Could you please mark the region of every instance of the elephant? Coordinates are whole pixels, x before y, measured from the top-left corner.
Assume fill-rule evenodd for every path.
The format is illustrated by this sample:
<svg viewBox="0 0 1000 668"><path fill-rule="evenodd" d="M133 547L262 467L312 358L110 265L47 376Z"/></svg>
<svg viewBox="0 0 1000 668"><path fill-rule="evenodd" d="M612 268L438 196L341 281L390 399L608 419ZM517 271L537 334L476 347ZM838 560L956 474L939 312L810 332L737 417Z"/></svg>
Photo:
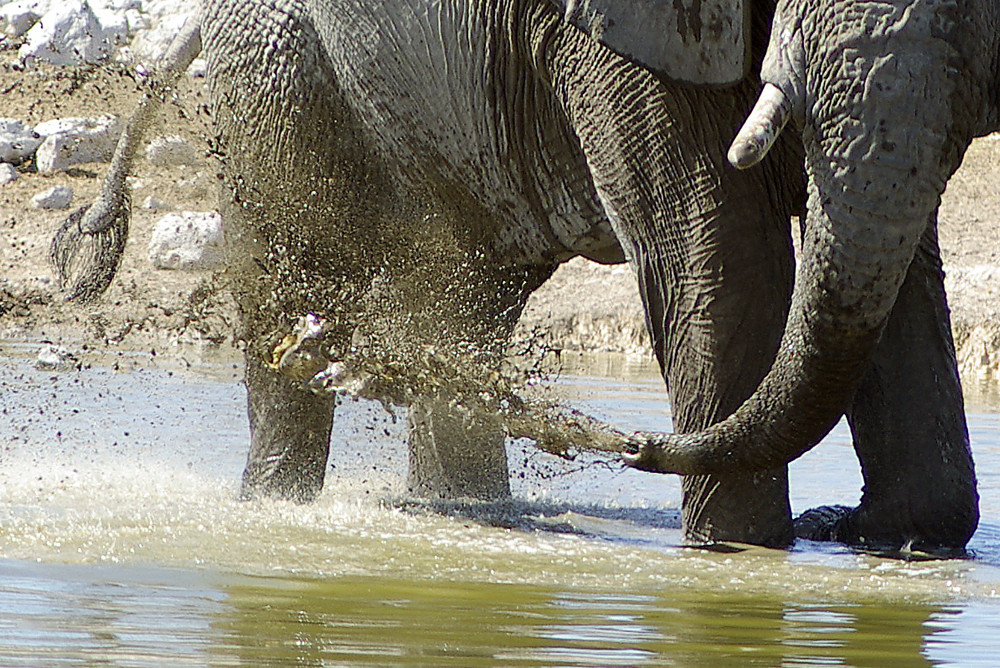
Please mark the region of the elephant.
<svg viewBox="0 0 1000 668"><path fill-rule="evenodd" d="M803 140L789 133L777 138L755 169L734 170L725 151L756 98L775 9L774 3L634 1L634 13L625 3L546 0L409 0L370 4L355 0L285 0L279 3L208 0L198 23L181 34L128 125L95 207L72 214L54 242L53 256L66 269L88 243L94 260L71 283L72 296L92 299L110 283L128 231L125 176L148 117L178 72L202 47L208 59L214 153L219 158L228 261L245 350L251 442L241 495L310 501L323 488L335 399L315 393L276 359L294 319L307 313L323 317L323 352L333 358L375 348L405 360L441 356L475 368L497 369L527 297L562 262L579 254L599 262L629 262L636 274L654 351L672 400L677 433L713 433L775 376L808 388L781 356L799 343L785 334L788 315L803 318L792 251L790 220L804 208ZM927 262L910 265L911 297L885 300L900 326L882 328L853 366L871 373L827 402L824 420L848 411L866 476L866 500L893 486L894 451L919 452L940 441L954 454L961 404L941 295L934 292L936 249L927 248ZM818 509L793 524L788 500L787 455L715 461L689 450L689 440L639 434L629 465L683 473L682 527L686 542L730 541L784 547L798 534L861 543L859 536L818 529L837 508ZM409 395L410 491L422 496L496 499L509 495L503 428L477 414L449 389ZM929 381L939 401L922 400L918 426L894 386L924 389ZM916 361L898 352L916 327L930 330ZM953 527L934 526L919 535L921 544L951 544ZM795 422L815 414L810 401L793 405ZM936 486L949 467L929 465L926 478ZM891 518L871 513L876 527L894 531ZM795 434L796 452L811 446ZM736 450L751 450L757 432Z"/></svg>
<svg viewBox="0 0 1000 668"><path fill-rule="evenodd" d="M796 141L781 141L757 170L737 171L727 164L724 152L754 100L774 4L684 3L634 0L644 20L624 21L615 2L568 3L549 0L256 1L207 0L198 23L185 29L151 79L147 96L129 121L95 206L69 216L52 247L74 299L96 298L111 281L128 231L127 172L152 110L199 49L207 55L213 150L219 161L229 273L240 313L239 337L244 340L251 442L241 493L245 498L276 497L308 502L322 489L336 401L273 367L284 336L305 313L324 320L323 346L332 359L370 345L411 360L429 350L488 370L498 367L526 297L562 262L579 255L604 263L630 262L637 276L653 347L669 390L678 431L705 428L735 410L764 376L777 349L793 282L790 218L801 209L801 156ZM503 431L445 392L409 397L410 492L429 497L505 498L509 493ZM685 540L699 544L723 540L784 547L794 539L784 464L769 470L685 477L681 515ZM724 41L729 54L717 68L706 54ZM729 33L710 14L728 6ZM671 33L673 47L659 48Z"/></svg>
<svg viewBox="0 0 1000 668"><path fill-rule="evenodd" d="M701 432L665 438L650 436L628 456L631 464L643 469L692 475L773 468L802 454L822 438L846 409L866 484L860 506L819 508L800 518L798 534L888 549L963 549L979 520L975 474L963 412L937 238L937 214L941 195L973 138L1000 130L1000 4L975 0L890 0L883 2L828 0L781 0L777 7L762 68L763 91L728 153L734 165L750 169L789 122L803 142L807 188L802 264L796 276L789 316L775 362L755 392L731 416Z"/></svg>

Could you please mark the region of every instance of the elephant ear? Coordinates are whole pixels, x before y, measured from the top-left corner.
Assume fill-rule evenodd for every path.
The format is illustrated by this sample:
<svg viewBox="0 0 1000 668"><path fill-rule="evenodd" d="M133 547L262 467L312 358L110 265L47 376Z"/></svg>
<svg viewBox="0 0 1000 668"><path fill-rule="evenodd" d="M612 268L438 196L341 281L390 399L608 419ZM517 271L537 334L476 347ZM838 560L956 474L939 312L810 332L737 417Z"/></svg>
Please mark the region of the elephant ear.
<svg viewBox="0 0 1000 668"><path fill-rule="evenodd" d="M615 52L675 81L709 85L727 85L741 80L749 70L749 0L549 0L560 9L565 20Z"/></svg>

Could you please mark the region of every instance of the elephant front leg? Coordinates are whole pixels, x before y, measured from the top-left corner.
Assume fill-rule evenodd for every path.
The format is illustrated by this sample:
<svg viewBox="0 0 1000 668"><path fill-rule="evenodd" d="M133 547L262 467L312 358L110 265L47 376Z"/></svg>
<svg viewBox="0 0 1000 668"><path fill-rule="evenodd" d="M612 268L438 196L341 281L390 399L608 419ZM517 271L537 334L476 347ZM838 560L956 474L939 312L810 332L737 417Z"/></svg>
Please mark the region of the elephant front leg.
<svg viewBox="0 0 1000 668"><path fill-rule="evenodd" d="M695 545L711 544L723 541L730 541L774 547L787 547L793 538L789 521L790 513L787 501L788 489L787 469L783 468L752 474L697 476L687 476L682 479L683 500L682 507L682 520L685 541Z"/></svg>
<svg viewBox="0 0 1000 668"><path fill-rule="evenodd" d="M725 418L751 394L774 360L788 306L792 275L789 218L800 206L802 180L795 146L781 142L760 169L738 172L725 163L725 154L757 87L749 79L733 89L700 89L671 85L593 45L583 32L556 26L546 36L545 72L582 145L598 196L623 248L637 272L653 345L667 382L678 431L694 431ZM784 547L793 537L784 466L762 475L740 473L685 479L682 515L685 538L693 542L736 541Z"/></svg>
<svg viewBox="0 0 1000 668"><path fill-rule="evenodd" d="M809 511L796 521L796 533L801 537L839 541L859 546L888 550L909 549L931 551L963 548L978 524L978 496L938 249L935 214L911 264L872 363L853 400L848 416L864 478L864 493L858 508L828 507Z"/></svg>
<svg viewBox="0 0 1000 668"><path fill-rule="evenodd" d="M677 432L696 431L724 418L751 392L771 361L784 311L790 271L782 245L762 229L754 234L751 229L761 222L751 218L726 218L720 228L744 229L742 234L718 241L724 246L741 244L750 249L742 272L732 265L728 276L697 282L697 290L672 281L665 285L664 278L672 273L669 268L644 259L640 283L656 350L669 388ZM768 470L682 477L682 524L685 542L698 545L729 541L776 547L787 547L793 540L786 466Z"/></svg>
<svg viewBox="0 0 1000 668"><path fill-rule="evenodd" d="M302 503L311 502L322 490L328 457L335 398L315 394L307 390L301 381L281 375L248 350L246 357L246 379L251 435L251 446L242 481L241 498L246 500L264 497L287 499Z"/></svg>

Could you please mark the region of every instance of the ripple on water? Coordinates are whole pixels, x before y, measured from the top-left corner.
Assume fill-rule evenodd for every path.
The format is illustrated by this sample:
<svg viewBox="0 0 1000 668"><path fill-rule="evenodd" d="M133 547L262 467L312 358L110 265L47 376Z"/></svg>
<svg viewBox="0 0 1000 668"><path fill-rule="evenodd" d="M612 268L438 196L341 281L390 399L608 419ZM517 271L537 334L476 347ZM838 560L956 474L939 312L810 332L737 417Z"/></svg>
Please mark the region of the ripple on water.
<svg viewBox="0 0 1000 668"><path fill-rule="evenodd" d="M338 433L328 486L314 505L235 500L247 442L244 394L230 373L204 376L151 369L117 373L98 368L54 376L20 365L0 367L0 383L2 407L13 422L0 451L0 658L21 665L47 665L45 658L125 656L217 663L321 660L405 663L408 656L446 656L445 647L459 648L459 665L489 663L635 665L670 657L684 665L781 665L862 662L873 645L887 661L967 659L996 638L1000 531L988 521L998 510L1000 453L996 415L970 416L986 520L973 542L975 560L905 562L858 554L839 546L802 542L789 552L750 547L731 554L680 547L677 480L580 462L566 464L511 443L517 502L505 505L437 505L399 503L405 464L403 420L392 423L376 404L347 403L338 410ZM654 373L602 390L600 378L570 377L564 388L583 407L625 426L656 428L670 418ZM857 490L849 444L825 444L792 475L808 482L792 493L795 504L842 502Z"/></svg>

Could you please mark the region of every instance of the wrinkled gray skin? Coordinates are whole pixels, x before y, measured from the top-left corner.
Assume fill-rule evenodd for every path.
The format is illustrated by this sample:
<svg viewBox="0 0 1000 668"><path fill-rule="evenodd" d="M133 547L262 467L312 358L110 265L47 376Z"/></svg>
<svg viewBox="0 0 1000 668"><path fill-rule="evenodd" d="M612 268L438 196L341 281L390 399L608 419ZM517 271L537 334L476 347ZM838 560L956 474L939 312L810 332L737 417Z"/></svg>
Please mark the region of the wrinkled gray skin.
<svg viewBox="0 0 1000 668"><path fill-rule="evenodd" d="M224 212L242 268L239 295L246 348L252 446L244 478L244 494L311 499L322 486L334 405L265 367L275 340L268 333L288 330L289 319L311 310L342 324L343 349L348 348L355 300L387 266L393 283L388 299L404 304L410 316L398 326L408 338L472 343L490 359L498 358L529 293L548 277L558 263L579 254L601 261L629 260L637 272L657 356L671 392L677 430L703 428L731 413L762 379L777 348L792 282L789 216L800 207L800 159L790 145L779 145L760 169L740 173L725 163L725 151L759 87L752 78L731 89L696 89L673 85L616 55L562 21L546 0L370 3L359 0L263 3L215 0L205 7L201 33L209 62L212 107L228 196ZM442 399L417 399L411 414L411 490L423 495L495 498L509 494L502 435ZM784 466L769 470L689 477L684 480L683 531L691 541L731 540L785 546L793 538ZM422 271L418 268L449 261L425 257L428 235L452 250L458 270ZM754 16L756 53L763 54L769 13Z"/></svg>
<svg viewBox="0 0 1000 668"><path fill-rule="evenodd" d="M885 548L963 548L978 522L978 502L943 287L936 226L940 196L973 137L997 130L1000 95L1000 4L993 0L848 2L841 0L791 0L779 4L761 77L785 93L803 140L808 183L802 266L796 278L790 315L775 364L753 396L728 419L704 432L649 444L632 461L641 468L695 474L771 467L792 460L820 440L847 407L866 483L859 509L827 508L808 513L799 523L799 534Z"/></svg>
<svg viewBox="0 0 1000 668"><path fill-rule="evenodd" d="M264 3L217 0L206 5L202 26L225 194L223 205L246 347L252 445L244 478L243 495L310 500L323 486L334 404L273 371L265 362L296 316L315 311L328 321L345 352L363 314L394 312L384 304L406 306L389 328L404 341L431 341L447 350L476 348L482 363L496 364L528 295L561 262L579 253L600 261L629 260L637 273L654 347L671 394L677 432L701 430L735 412L768 372L780 342L792 285L789 215L801 210L801 157L796 140L779 141L760 167L740 172L725 163L726 150L760 86L753 77L732 88L704 89L675 85L616 55L562 21L546 0L365 3L358 0ZM889 328L831 324L807 339L796 324L819 310L804 307L801 287L782 353L750 413L758 425L753 433L725 431L703 459L672 443L640 452L633 463L660 471L684 464L684 536L694 542L729 540L780 546L793 540L784 463L848 409L866 478L865 501L851 517L865 528L847 533L839 509L818 510L799 523L799 534L857 542L873 533L885 544L916 537L919 545L962 545L971 531L975 492L933 232L924 216L925 242L912 265L906 256L894 271L907 276L900 293L880 300ZM502 434L444 397L416 398L411 409L411 490L423 495L498 498L508 493ZM765 2L753 14L753 54L763 54L771 15ZM784 449L773 455L772 434L786 416L816 426L780 437ZM805 244L817 258L830 247L811 215ZM821 280L852 283L856 272L833 264ZM840 316L853 317L857 285L840 297ZM817 282L815 256L800 283ZM814 366L838 378L816 384ZM942 511L941 497L955 497L955 513ZM787 351L807 347L807 364ZM869 333L867 343L853 345L861 329ZM733 465L718 452L739 454Z"/></svg>

